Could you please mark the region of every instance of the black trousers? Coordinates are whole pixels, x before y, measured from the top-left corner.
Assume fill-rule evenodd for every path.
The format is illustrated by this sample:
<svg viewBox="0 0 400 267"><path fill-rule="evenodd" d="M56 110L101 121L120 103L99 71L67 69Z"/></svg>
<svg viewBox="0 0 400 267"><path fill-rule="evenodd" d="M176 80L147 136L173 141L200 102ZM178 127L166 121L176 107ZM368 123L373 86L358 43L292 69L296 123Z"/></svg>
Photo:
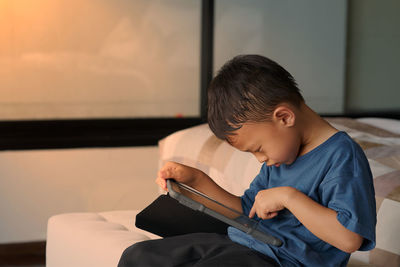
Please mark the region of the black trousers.
<svg viewBox="0 0 400 267"><path fill-rule="evenodd" d="M225 235L210 233L196 233L169 237L163 239L149 240L137 243L127 248L123 253L119 262L118 267L134 267L138 266L143 267L153 266L158 267L179 267L194 266L199 267L222 266L243 266L247 267L254 266L280 266L273 260L265 255L246 247L232 241Z"/></svg>

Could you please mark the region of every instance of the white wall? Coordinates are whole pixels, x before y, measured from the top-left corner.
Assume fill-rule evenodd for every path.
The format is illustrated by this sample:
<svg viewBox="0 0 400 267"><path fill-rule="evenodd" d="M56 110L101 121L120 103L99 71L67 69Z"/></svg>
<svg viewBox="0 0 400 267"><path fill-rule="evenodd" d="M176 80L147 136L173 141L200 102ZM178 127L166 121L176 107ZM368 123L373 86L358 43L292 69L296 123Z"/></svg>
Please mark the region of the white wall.
<svg viewBox="0 0 400 267"><path fill-rule="evenodd" d="M51 215L67 212L90 212L125 209L142 209L158 196L158 188L154 182L158 168L158 147L139 147L133 148L78 149L22 151L12 151L0 152L0 243L22 242L40 240L45 240L47 221Z"/></svg>

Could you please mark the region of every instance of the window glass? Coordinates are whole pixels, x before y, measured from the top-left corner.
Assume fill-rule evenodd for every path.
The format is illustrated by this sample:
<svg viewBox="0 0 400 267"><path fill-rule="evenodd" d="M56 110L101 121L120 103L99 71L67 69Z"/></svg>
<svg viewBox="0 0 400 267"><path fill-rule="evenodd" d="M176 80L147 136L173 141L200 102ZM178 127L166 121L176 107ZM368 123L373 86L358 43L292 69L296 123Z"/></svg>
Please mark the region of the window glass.
<svg viewBox="0 0 400 267"><path fill-rule="evenodd" d="M200 28L200 1L170 0L0 0L0 120L17 119L103 118L112 117L156 117L199 116Z"/></svg>
<svg viewBox="0 0 400 267"><path fill-rule="evenodd" d="M349 1L349 16L347 64L347 109L352 112L366 112L377 111L391 113L400 111L400 93L398 79L399 74L400 52L400 36L399 32L400 18L398 12L400 9L400 1L394 0L368 1L358 0Z"/></svg>
<svg viewBox="0 0 400 267"><path fill-rule="evenodd" d="M261 54L274 60L287 69L296 79L307 103L315 110L322 113L340 113L344 111L345 57L346 25L346 0L333 1L327 0L280 1L274 0L215 0L215 32L214 71L219 69L224 62L238 54Z"/></svg>

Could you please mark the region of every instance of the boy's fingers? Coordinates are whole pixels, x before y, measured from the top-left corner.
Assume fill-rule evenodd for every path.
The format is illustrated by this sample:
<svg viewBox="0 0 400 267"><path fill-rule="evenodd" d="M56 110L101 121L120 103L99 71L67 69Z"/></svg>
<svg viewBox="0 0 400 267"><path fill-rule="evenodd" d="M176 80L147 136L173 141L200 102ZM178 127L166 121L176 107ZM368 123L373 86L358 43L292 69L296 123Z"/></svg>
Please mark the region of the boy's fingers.
<svg viewBox="0 0 400 267"><path fill-rule="evenodd" d="M158 177L155 182L163 189L167 191L166 180Z"/></svg>
<svg viewBox="0 0 400 267"><path fill-rule="evenodd" d="M253 218L256 212L255 210L255 206L253 205L249 213L249 218Z"/></svg>
<svg viewBox="0 0 400 267"><path fill-rule="evenodd" d="M159 177L160 177L164 179L172 178L176 176L177 174L178 173L174 170L170 169L164 169L159 171Z"/></svg>
<svg viewBox="0 0 400 267"><path fill-rule="evenodd" d="M159 173L159 177L164 178L168 178L167 175L168 177L168 172L165 170L161 170Z"/></svg>
<svg viewBox="0 0 400 267"><path fill-rule="evenodd" d="M162 187L162 185L159 177L158 176L155 180L156 184L161 187Z"/></svg>
<svg viewBox="0 0 400 267"><path fill-rule="evenodd" d="M278 213L276 212L272 212L268 213L264 219L270 219L276 216L277 216Z"/></svg>
<svg viewBox="0 0 400 267"><path fill-rule="evenodd" d="M278 215L278 212L269 212L263 215L259 215L257 216L263 219L270 219ZM256 210L255 205L253 205L249 213L249 218L253 218L256 213Z"/></svg>

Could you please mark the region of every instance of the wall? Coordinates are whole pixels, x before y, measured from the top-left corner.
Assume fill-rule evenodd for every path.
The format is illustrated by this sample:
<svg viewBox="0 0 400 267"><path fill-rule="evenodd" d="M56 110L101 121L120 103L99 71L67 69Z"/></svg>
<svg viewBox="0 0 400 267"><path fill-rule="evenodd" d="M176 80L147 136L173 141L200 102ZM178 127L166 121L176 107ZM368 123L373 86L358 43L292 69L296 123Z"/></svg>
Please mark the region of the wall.
<svg viewBox="0 0 400 267"><path fill-rule="evenodd" d="M67 212L90 212L126 209L142 209L158 196L158 188L154 182L158 168L158 147L139 147L135 148L79 149L19 151L0 152L0 214L1 218L0 229L0 243L22 242L40 240L45 240L47 221L51 215Z"/></svg>
<svg viewBox="0 0 400 267"><path fill-rule="evenodd" d="M350 111L387 111L394 110L398 112L400 109L400 87L398 81L399 74L400 50L400 30L399 32L400 18L398 12L400 9L400 1L396 0L383 0L379 1L371 0L351 0L349 4L348 62L347 87L347 109Z"/></svg>

